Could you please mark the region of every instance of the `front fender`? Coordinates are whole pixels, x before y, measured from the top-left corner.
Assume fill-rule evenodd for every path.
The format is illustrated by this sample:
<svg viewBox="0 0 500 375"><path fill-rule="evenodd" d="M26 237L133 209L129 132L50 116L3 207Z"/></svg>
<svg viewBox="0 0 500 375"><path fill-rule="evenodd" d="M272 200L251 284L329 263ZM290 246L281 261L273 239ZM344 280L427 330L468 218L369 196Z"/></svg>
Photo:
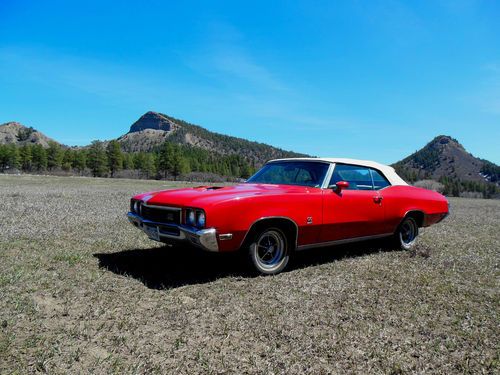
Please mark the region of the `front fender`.
<svg viewBox="0 0 500 375"><path fill-rule="evenodd" d="M266 218L282 218L292 221L297 227L297 245L312 243L317 240L322 222L322 196L320 191L319 195L309 193L303 194L245 197L223 202L207 209L207 226L216 228L219 238L219 251L233 251L239 249L253 224ZM225 239L221 240L221 234Z"/></svg>

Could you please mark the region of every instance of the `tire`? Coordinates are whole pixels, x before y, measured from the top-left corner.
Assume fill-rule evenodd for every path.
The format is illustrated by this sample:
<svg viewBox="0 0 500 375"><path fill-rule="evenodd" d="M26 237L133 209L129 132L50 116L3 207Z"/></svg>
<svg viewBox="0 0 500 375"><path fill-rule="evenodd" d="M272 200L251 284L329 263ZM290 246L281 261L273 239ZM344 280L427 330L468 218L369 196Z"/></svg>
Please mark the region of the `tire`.
<svg viewBox="0 0 500 375"><path fill-rule="evenodd" d="M399 248L403 250L410 250L414 247L419 233L419 229L417 223L413 217L406 217L401 223L396 231L394 235L394 244Z"/></svg>
<svg viewBox="0 0 500 375"><path fill-rule="evenodd" d="M254 268L259 274L266 275L274 275L279 273L285 269L289 261L290 255L290 250L288 238L281 229L274 227L270 227L257 232L253 240L248 249L250 261Z"/></svg>

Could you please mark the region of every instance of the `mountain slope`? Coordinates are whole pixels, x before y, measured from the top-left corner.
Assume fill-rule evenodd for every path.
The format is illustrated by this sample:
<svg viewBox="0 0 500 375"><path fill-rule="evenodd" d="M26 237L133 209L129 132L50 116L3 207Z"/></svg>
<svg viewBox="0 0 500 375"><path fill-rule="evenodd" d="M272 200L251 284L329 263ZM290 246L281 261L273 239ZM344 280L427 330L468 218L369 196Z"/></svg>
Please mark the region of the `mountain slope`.
<svg viewBox="0 0 500 375"><path fill-rule="evenodd" d="M239 138L212 132L199 126L156 112L147 112L131 126L129 133L118 138L123 150L129 152L136 152L141 151L146 152L153 151L166 141L190 147L200 148L223 156L232 155L239 155L255 165L260 165L269 159L289 157L297 157L306 155L280 149L272 146Z"/></svg>
<svg viewBox="0 0 500 375"><path fill-rule="evenodd" d="M445 178L453 180L481 182L497 182L499 179L500 167L488 161L477 158L467 152L463 146L455 139L449 136L441 135L436 137L421 149L393 165L401 176L409 181L414 181L424 179L430 179L439 180Z"/></svg>
<svg viewBox="0 0 500 375"><path fill-rule="evenodd" d="M42 133L30 127L27 127L17 122L9 122L0 125L0 144L14 144L20 146L27 144L39 144L44 147L48 147L50 141L54 141Z"/></svg>

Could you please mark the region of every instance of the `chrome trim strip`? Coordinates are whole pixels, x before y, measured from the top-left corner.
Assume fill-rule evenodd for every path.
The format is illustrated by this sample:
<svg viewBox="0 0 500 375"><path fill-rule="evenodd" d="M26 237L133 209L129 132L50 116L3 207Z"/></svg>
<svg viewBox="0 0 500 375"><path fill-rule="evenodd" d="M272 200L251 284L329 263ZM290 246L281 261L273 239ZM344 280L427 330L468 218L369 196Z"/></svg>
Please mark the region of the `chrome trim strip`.
<svg viewBox="0 0 500 375"><path fill-rule="evenodd" d="M321 186L321 189L327 189L328 187L329 182L333 174L334 169L336 164L334 163L330 163L329 168L326 173L325 177Z"/></svg>
<svg viewBox="0 0 500 375"><path fill-rule="evenodd" d="M375 239L381 238L388 237L393 235L393 233L385 233L385 234L357 237L332 241L317 243L302 245L298 246L297 249L299 251L305 250L313 248L324 247L349 243Z"/></svg>
<svg viewBox="0 0 500 375"><path fill-rule="evenodd" d="M233 234L232 233L228 233L226 234L219 234L219 240L223 241L226 240L231 240L233 238Z"/></svg>
<svg viewBox="0 0 500 375"><path fill-rule="evenodd" d="M157 205L149 205L145 203L142 203L142 205L149 208L153 208L165 210L176 211L181 211L182 209L178 207L161 206Z"/></svg>

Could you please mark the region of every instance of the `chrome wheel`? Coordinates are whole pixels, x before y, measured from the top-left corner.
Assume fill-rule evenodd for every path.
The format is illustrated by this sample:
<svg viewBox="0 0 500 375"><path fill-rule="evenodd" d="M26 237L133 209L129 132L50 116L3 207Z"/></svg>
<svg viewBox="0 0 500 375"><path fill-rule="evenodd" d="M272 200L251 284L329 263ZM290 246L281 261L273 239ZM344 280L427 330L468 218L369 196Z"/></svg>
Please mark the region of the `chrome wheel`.
<svg viewBox="0 0 500 375"><path fill-rule="evenodd" d="M250 247L250 256L256 269L263 274L274 274L279 272L285 267L288 262L288 249L287 240L283 232L276 228L270 228L261 232L257 235L254 243Z"/></svg>
<svg viewBox="0 0 500 375"><path fill-rule="evenodd" d="M416 222L412 217L407 217L401 224L398 231L399 243L402 248L408 250L413 246L418 235L418 226Z"/></svg>

